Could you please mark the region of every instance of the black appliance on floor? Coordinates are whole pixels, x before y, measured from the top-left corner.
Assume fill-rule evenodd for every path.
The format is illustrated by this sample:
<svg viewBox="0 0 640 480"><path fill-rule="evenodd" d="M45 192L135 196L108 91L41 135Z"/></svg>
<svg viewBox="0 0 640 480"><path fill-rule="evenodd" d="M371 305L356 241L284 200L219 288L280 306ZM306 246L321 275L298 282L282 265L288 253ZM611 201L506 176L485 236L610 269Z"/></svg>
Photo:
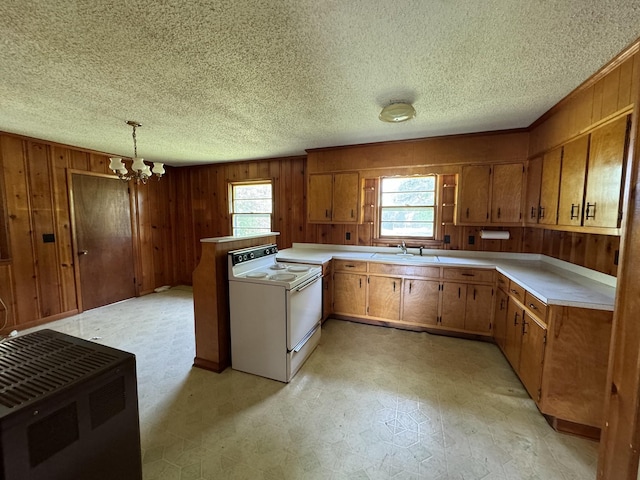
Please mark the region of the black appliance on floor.
<svg viewBox="0 0 640 480"><path fill-rule="evenodd" d="M51 330L42 330L27 335L16 337L0 343L0 480L140 480L142 476L135 355Z"/></svg>

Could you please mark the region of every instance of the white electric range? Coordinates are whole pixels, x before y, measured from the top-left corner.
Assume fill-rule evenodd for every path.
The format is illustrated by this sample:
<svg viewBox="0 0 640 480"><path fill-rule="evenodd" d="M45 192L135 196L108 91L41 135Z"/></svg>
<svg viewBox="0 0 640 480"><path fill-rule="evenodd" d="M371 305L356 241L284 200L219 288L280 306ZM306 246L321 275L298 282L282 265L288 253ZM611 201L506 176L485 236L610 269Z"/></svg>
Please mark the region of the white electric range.
<svg viewBox="0 0 640 480"><path fill-rule="evenodd" d="M276 263L277 245L270 244L228 252L228 262L232 368L238 370L285 382L289 382L318 344L321 333L322 297L321 266L315 265Z"/></svg>

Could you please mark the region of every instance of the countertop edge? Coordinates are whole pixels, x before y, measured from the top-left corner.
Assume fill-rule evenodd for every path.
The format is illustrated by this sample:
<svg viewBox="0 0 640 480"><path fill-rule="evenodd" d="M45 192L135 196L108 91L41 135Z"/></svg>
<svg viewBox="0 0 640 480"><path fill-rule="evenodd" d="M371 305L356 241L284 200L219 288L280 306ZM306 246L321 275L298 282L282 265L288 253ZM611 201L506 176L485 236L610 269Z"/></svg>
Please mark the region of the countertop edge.
<svg viewBox="0 0 640 480"><path fill-rule="evenodd" d="M615 293L615 276L611 282L610 276L575 265L569 264L570 268L564 268L566 263L556 259L549 260L546 256L535 254L521 254L495 255L502 252L477 252L485 255L462 255L458 253L455 257L462 260L466 263L439 261L418 263L401 259L371 258L374 253L381 252L389 252L389 249L375 247L345 248L332 249L335 246L319 245L313 244L308 247L303 244L294 244L293 248L283 250L278 253L278 261L301 262L316 264L325 263L333 259L341 259L415 266L441 266L446 267L494 269L520 284L528 291L545 303L551 306L563 306L610 311L614 311ZM605 289L614 289L614 297L611 302L601 303L576 301L566 298L556 298L543 294L510 268L508 264L501 264L501 260L506 262L515 260L525 262L542 262L549 265L563 273L577 275L591 282L599 284ZM448 254L443 255L441 250L430 250L429 255L454 257ZM582 286L587 290L596 292L600 289L587 286ZM587 270L597 275L583 275L581 270ZM597 292L604 296L609 294L601 292Z"/></svg>

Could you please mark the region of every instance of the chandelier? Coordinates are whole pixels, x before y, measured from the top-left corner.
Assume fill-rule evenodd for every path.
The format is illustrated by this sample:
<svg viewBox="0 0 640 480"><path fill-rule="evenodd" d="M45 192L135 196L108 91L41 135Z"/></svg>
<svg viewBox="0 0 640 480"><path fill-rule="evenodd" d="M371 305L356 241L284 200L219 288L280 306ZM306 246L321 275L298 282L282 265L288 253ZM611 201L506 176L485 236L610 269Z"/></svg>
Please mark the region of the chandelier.
<svg viewBox="0 0 640 480"><path fill-rule="evenodd" d="M165 173L163 163L157 162L153 162L153 168L146 164L143 158L137 156L136 128L141 127L140 123L131 120L125 122L134 129L132 135L133 139L134 151L133 161L131 167L132 171L129 172L123 162L121 157L110 157L110 163L109 168L123 181L135 180L137 184L141 183L146 184L147 180L154 174L159 178Z"/></svg>

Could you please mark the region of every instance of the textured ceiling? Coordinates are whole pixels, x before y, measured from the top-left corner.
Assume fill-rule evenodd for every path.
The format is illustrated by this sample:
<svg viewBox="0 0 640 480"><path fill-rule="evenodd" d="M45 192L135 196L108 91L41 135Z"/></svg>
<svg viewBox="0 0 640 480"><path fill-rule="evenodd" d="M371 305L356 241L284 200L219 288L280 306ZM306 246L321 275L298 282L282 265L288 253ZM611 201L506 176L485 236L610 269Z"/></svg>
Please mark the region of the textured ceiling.
<svg viewBox="0 0 640 480"><path fill-rule="evenodd" d="M148 0L3 0L0 4L0 130L125 156L132 156L131 130L124 122L130 119L143 123L138 132L138 153L147 159L179 165L303 154L309 148L530 126L532 122L640 35L640 2L636 0L221 0L152 1ZM410 100L418 111L415 119L400 125L379 122L378 111L392 100Z"/></svg>

